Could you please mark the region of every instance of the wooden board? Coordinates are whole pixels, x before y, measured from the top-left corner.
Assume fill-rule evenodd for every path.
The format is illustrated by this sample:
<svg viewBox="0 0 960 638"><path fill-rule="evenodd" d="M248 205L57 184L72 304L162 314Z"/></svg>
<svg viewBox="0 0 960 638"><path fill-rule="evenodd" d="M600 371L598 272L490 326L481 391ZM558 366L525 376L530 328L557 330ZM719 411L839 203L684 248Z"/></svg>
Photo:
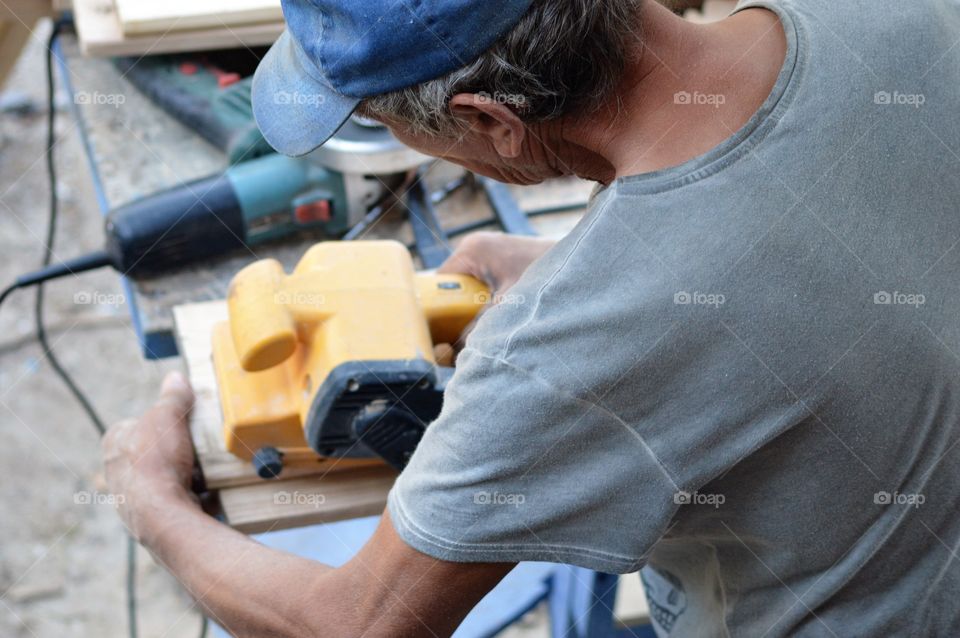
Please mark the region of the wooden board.
<svg viewBox="0 0 960 638"><path fill-rule="evenodd" d="M274 22L240 25L229 28L210 28L185 31L175 31L125 36L113 0L74 0L74 16L83 54L97 56L129 56L269 45L273 43L283 30L283 22Z"/></svg>
<svg viewBox="0 0 960 638"><path fill-rule="evenodd" d="M322 477L311 477L267 482L220 490L220 503L230 526L240 531L250 534L357 518L382 514L385 507L387 495L396 477L395 473L377 467L332 473Z"/></svg>
<svg viewBox="0 0 960 638"><path fill-rule="evenodd" d="M191 433L208 488L219 492L222 509L227 523L245 532L258 532L342 520L381 513L386 503L386 496L396 476L396 471L378 461L325 459L297 464L287 463L280 479L268 481L258 478L249 462L238 458L226 451L222 431L222 421L212 360L211 333L213 325L227 318L225 301L214 301L174 307L174 317L179 345L196 398L191 421Z"/></svg>
<svg viewBox="0 0 960 638"><path fill-rule="evenodd" d="M123 33L128 36L132 34L157 33L203 28L230 29L239 26L260 23L278 23L284 21L279 0L167 0L163 2L145 2L141 0L115 0L116 9Z"/></svg>

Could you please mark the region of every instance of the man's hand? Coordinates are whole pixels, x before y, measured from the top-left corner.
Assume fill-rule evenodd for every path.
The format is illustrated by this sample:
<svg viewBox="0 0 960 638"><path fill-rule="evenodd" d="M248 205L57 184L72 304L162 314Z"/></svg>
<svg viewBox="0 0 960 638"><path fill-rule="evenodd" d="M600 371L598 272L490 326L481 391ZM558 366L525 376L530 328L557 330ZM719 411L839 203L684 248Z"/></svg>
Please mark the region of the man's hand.
<svg viewBox="0 0 960 638"><path fill-rule="evenodd" d="M195 502L190 490L194 459L193 449L188 428L188 417L193 404L193 392L181 374L175 372L168 375L163 382L159 399L151 409L138 420L128 420L111 427L103 439L102 448L107 483L110 492L118 496L120 514L131 533L139 540L143 540L156 522L162 521L163 512L171 502Z"/></svg>
<svg viewBox="0 0 960 638"><path fill-rule="evenodd" d="M203 513L189 490L194 457L187 422L194 396L183 376L174 373L164 380L159 401L142 417L112 427L102 442L108 484L113 493L122 495L120 513L132 533L150 550L155 559L178 578L204 611L236 637L366 636L370 638L401 636L450 636L470 609L514 566L506 563L455 563L438 560L414 550L398 536L386 511L371 541L350 561L338 569L263 546Z"/></svg>
<svg viewBox="0 0 960 638"><path fill-rule="evenodd" d="M499 296L515 284L531 264L555 245L556 241L544 238L516 236L493 232L478 232L468 236L462 241L457 249L438 270L439 273L472 275L488 285L495 303Z"/></svg>

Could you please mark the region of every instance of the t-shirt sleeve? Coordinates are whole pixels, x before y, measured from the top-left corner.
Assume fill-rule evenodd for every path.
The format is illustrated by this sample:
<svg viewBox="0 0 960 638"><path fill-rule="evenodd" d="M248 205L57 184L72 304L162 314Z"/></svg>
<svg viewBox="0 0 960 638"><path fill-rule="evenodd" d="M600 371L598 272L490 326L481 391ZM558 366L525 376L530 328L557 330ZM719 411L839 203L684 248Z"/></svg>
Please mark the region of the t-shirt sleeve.
<svg viewBox="0 0 960 638"><path fill-rule="evenodd" d="M436 558L457 562L544 561L575 564L610 573L626 573L642 567L644 556L662 534L675 508L672 496L678 491L653 454L633 432L606 410L551 386L534 374L503 359L469 349L461 352L455 377L448 388L441 416L433 423L389 496L389 511L396 530L410 546Z"/></svg>

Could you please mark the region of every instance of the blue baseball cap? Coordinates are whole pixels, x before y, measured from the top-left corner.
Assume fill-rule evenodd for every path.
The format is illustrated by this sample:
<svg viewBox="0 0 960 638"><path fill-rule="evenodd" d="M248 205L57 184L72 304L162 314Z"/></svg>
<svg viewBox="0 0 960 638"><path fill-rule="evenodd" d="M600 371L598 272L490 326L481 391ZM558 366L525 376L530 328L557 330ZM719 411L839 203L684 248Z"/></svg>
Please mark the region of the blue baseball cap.
<svg viewBox="0 0 960 638"><path fill-rule="evenodd" d="M253 80L253 110L265 139L279 152L294 156L307 154L327 141L351 115L363 99L408 87L442 76L474 61L521 20L533 0L281 0L287 28L260 63Z"/></svg>

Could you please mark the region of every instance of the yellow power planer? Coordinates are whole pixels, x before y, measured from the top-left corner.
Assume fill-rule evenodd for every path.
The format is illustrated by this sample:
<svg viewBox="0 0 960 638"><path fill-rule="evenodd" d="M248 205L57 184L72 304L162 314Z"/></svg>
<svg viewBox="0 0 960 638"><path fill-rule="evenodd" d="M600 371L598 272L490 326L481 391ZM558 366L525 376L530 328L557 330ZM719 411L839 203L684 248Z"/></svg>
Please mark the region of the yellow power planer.
<svg viewBox="0 0 960 638"><path fill-rule="evenodd" d="M434 345L455 342L489 299L489 290L473 277L415 272L411 256L402 244L390 241L322 242L308 250L291 275L286 275L280 263L271 259L258 261L240 271L232 281L228 296L229 321L216 325L213 335L213 355L223 416L226 447L232 454L252 461L261 478L277 477L285 460L325 457L352 458L380 458L402 470L428 425L440 412L443 389L453 370L436 364Z"/></svg>

